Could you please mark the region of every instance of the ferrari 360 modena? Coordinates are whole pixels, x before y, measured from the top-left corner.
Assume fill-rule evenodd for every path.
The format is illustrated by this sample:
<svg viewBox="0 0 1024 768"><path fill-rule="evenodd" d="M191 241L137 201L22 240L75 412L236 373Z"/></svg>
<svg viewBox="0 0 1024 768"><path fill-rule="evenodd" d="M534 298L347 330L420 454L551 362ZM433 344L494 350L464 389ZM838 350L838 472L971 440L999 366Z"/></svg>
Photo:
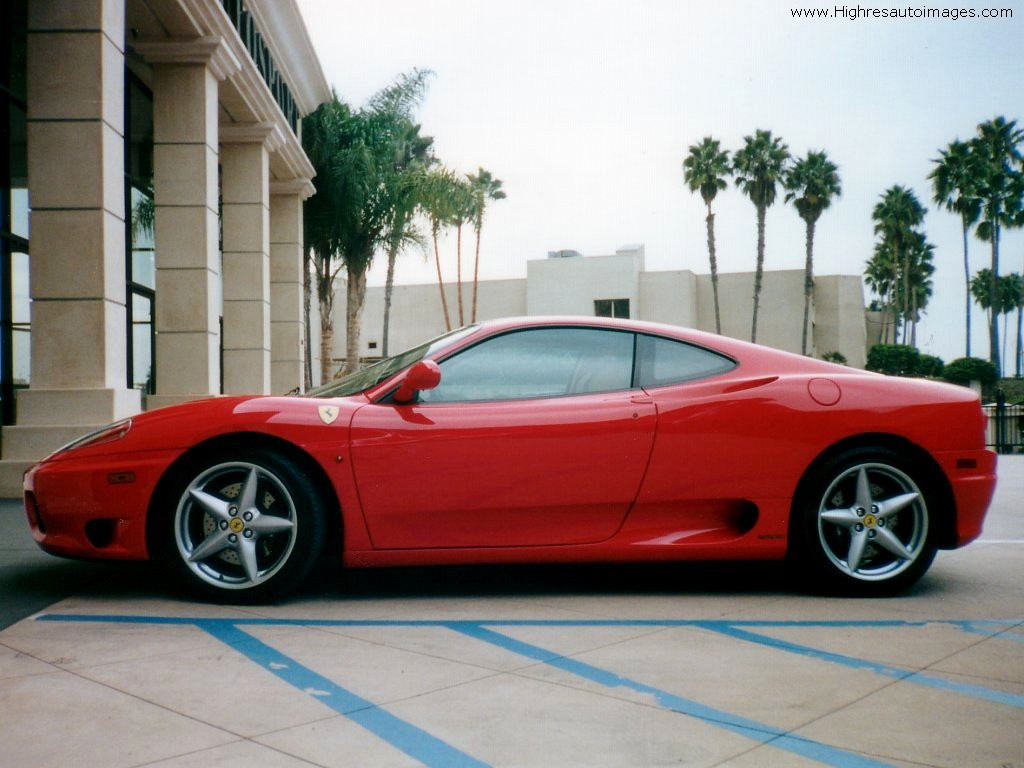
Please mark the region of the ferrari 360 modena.
<svg viewBox="0 0 1024 768"><path fill-rule="evenodd" d="M666 325L592 318L516 318L468 326L381 361L304 396L222 396L142 413L90 434L48 456L24 476L24 499L32 534L46 552L70 557L160 561L199 595L230 602L270 601L296 588L325 554L352 568L438 564L787 560L808 586L855 594L890 594L914 583L928 570L937 550L961 547L979 536L995 483L995 455L985 448L985 417L971 389L929 381L887 377L706 333Z"/></svg>

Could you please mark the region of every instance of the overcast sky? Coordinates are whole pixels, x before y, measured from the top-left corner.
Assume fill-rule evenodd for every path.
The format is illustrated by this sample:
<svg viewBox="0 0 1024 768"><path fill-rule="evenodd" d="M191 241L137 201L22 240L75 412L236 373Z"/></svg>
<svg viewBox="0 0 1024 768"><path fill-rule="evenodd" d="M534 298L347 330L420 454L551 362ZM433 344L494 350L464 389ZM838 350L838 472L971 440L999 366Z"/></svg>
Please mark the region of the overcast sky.
<svg viewBox="0 0 1024 768"><path fill-rule="evenodd" d="M796 156L822 148L839 167L844 194L818 221L815 252L816 274L861 274L874 244L870 212L884 190L897 183L911 187L928 209L924 228L936 249L936 292L917 337L922 349L950 360L964 354L962 249L959 219L935 206L927 176L941 147L974 134L977 123L1001 114L1024 125L1024 4L1019 0L957 3L958 8L1010 7L1013 19L793 19L790 2L731 0L701 3L678 0L465 0L342 2L335 0L298 0L327 77L342 99L357 106L400 74L419 66L436 72L419 115L425 134L433 136L439 159L458 172L475 172L481 165L503 181L508 198L492 205L484 225L481 277L526 277L526 262L558 249L576 249L587 255L607 254L626 244L645 243L647 269L708 271L703 202L683 184L681 163L690 145L711 134L732 152L756 129L772 130ZM753 271L756 255L755 211L750 201L731 185L715 202L720 271ZM767 216L766 269L802 269L804 262L804 224L781 196ZM403 257L397 279L408 284L433 280L432 266L416 251ZM1003 240L1001 271L1024 271L1024 233L1012 232ZM973 352L982 357L987 349L983 314L975 310ZM972 272L988 264L988 245L971 239ZM454 244L444 249L450 278L454 278ZM897 5L862 1L860 8L889 8ZM371 285L384 283L380 266L371 273Z"/></svg>

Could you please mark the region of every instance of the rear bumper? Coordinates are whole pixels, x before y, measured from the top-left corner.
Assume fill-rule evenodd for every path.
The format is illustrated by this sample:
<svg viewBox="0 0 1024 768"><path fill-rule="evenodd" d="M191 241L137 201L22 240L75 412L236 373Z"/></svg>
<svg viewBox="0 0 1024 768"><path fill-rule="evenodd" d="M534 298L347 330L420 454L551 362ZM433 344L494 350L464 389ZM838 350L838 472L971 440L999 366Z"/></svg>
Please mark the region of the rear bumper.
<svg viewBox="0 0 1024 768"><path fill-rule="evenodd" d="M970 451L953 451L937 453L935 457L950 482L956 512L954 536L942 544L948 548L961 547L978 538L982 531L984 519L992 499L996 484L996 472L997 456L993 451L982 449Z"/></svg>

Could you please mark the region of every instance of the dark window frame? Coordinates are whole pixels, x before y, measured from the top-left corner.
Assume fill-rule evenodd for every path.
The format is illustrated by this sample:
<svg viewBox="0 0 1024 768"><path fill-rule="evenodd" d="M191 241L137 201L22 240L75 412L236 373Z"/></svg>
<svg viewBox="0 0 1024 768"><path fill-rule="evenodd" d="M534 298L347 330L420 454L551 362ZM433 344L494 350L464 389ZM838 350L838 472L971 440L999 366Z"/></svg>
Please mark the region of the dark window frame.
<svg viewBox="0 0 1024 768"><path fill-rule="evenodd" d="M616 298L612 299L594 299L594 311L596 317L600 317L618 319L630 319L631 309L631 303L629 298Z"/></svg>
<svg viewBox="0 0 1024 768"><path fill-rule="evenodd" d="M24 88L26 77L27 31L27 0L9 0L0 7L0 29L3 29L0 62L0 124L9 142L0 148L0 424L13 424L16 418L15 391L25 387L14 383L14 335L16 331L31 331L31 323L14 323L13 304L13 253L30 254L29 239L14 232L11 217L12 182L13 166L11 154L12 146L12 107L21 111L27 131L27 94L15 88L15 80ZM22 52L21 60L15 60L15 51Z"/></svg>
<svg viewBox="0 0 1024 768"><path fill-rule="evenodd" d="M154 394L156 378L156 288L136 281L134 273L132 218L132 193L133 187L153 197L152 178L139 177L132 166L132 151L134 139L134 127L132 123L133 88L137 88L152 103L152 92L139 77L126 66L125 71L124 125L125 159L124 165L125 179L125 262L126 298L126 384L129 389L138 388L145 394ZM134 309L134 299L136 295L148 301L150 310L150 342L149 347L150 371L146 382L135 381L135 327L146 323L136 321ZM154 166L151 158L150 169Z"/></svg>

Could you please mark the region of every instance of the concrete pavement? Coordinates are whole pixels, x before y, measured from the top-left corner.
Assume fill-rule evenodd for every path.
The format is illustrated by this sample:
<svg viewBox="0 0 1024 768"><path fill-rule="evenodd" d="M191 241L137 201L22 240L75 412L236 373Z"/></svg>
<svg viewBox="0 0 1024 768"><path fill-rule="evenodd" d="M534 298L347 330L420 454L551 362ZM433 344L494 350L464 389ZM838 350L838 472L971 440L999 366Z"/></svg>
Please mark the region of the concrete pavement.
<svg viewBox="0 0 1024 768"><path fill-rule="evenodd" d="M424 569L348 573L277 606L238 609L182 601L143 568L70 563L14 548L16 562L0 570L5 605L21 589L38 602L50 595L58 602L0 631L0 766L76 766L189 768L193 766L592 766L917 766L1022 768L1024 758L1024 456L1001 459L999 489L982 540L960 551L941 553L924 581L905 596L882 600L830 599L794 593L771 566L734 566Z"/></svg>

